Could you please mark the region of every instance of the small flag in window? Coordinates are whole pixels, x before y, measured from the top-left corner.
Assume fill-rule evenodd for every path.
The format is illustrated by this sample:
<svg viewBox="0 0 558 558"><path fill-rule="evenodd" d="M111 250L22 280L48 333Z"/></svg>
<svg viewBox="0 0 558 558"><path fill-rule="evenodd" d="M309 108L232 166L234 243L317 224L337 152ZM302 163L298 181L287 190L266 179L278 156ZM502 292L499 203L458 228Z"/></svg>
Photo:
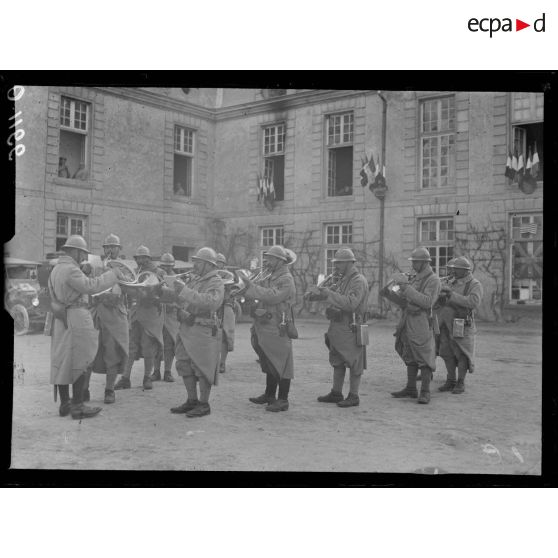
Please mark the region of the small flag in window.
<svg viewBox="0 0 558 558"><path fill-rule="evenodd" d="M512 162L511 166L515 179L515 176L518 170L518 164L517 149L516 149L512 157Z"/></svg>
<svg viewBox="0 0 558 558"><path fill-rule="evenodd" d="M513 181L515 177L515 171L512 167L512 157L511 150L509 150L508 155L506 162L505 175L508 178Z"/></svg>
<svg viewBox="0 0 558 558"><path fill-rule="evenodd" d="M538 177L539 167L540 165L536 142L535 141L534 145L533 160L532 158L531 176L535 179L539 178Z"/></svg>
<svg viewBox="0 0 558 558"><path fill-rule="evenodd" d="M520 234L527 234L536 235L537 233L538 228L537 223L529 223L531 224L521 225L519 230Z"/></svg>

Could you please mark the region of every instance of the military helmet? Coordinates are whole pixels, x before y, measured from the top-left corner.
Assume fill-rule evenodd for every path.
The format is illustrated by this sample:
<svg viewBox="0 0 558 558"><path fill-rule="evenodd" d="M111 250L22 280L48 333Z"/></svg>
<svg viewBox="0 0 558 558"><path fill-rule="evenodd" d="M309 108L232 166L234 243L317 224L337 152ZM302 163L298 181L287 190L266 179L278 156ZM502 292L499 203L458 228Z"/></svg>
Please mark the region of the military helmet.
<svg viewBox="0 0 558 558"><path fill-rule="evenodd" d="M446 263L446 267L449 268L453 268L456 258L452 258Z"/></svg>
<svg viewBox="0 0 558 558"><path fill-rule="evenodd" d="M62 248L75 248L83 251L87 253L90 253L87 247L87 243L83 237L79 235L71 235L66 241Z"/></svg>
<svg viewBox="0 0 558 558"><path fill-rule="evenodd" d="M338 262L349 262L351 261L355 263L356 259L352 250L348 248L341 248L336 251L332 260L333 263Z"/></svg>
<svg viewBox="0 0 558 558"><path fill-rule="evenodd" d="M134 253L134 258L141 256L146 256L151 258L151 254L149 248L143 245L140 245L137 249L135 255Z"/></svg>
<svg viewBox="0 0 558 558"><path fill-rule="evenodd" d="M216 257L216 261L221 263L225 265L226 265L226 260L225 256L221 253L217 253Z"/></svg>
<svg viewBox="0 0 558 558"><path fill-rule="evenodd" d="M216 251L209 247L201 247L192 258L194 260L198 260L205 261L212 264L212 265L216 265L217 261L217 256Z"/></svg>
<svg viewBox="0 0 558 558"><path fill-rule="evenodd" d="M107 235L102 245L103 247L112 246L117 246L121 247L120 239L117 235L110 233L112 234Z"/></svg>
<svg viewBox="0 0 558 558"><path fill-rule="evenodd" d="M282 260L286 262L290 260L289 256L283 247L279 245L275 245L270 247L267 251L263 252L264 256L272 256Z"/></svg>
<svg viewBox="0 0 558 558"><path fill-rule="evenodd" d="M407 259L410 261L431 261L431 257L429 252L427 248L422 247L418 247L411 252L411 256Z"/></svg>
<svg viewBox="0 0 558 558"><path fill-rule="evenodd" d="M164 253L161 257L160 259L160 263L164 265L174 265L175 263L175 259L172 254L168 253Z"/></svg>
<svg viewBox="0 0 558 558"><path fill-rule="evenodd" d="M470 262L467 258L463 256L458 256L460 257L455 258L454 262L452 266L453 268L458 269L462 269L471 270L472 266Z"/></svg>

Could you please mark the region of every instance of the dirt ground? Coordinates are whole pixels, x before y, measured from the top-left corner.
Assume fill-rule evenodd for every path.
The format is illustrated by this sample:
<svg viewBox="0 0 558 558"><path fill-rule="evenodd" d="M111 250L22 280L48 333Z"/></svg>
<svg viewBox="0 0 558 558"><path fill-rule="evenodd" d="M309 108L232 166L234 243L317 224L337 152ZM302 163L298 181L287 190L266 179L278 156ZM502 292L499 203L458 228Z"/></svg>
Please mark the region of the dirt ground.
<svg viewBox="0 0 558 558"><path fill-rule="evenodd" d="M361 406L345 409L315 401L317 396L329 392L332 373L323 339L327 321L299 321L300 339L294 342L295 379L291 384L290 411L271 414L247 399L263 392L264 380L249 341L249 323L237 324L235 352L228 354L228 369L211 393L211 415L195 419L169 413L169 408L186 400L183 382L155 383L152 392L141 389L142 363L136 362L132 374L132 389L118 392L116 405L103 405L104 376L94 374L91 383L91 404L104 407L99 417L81 421L59 417L49 381L49 338L39 333L15 338L12 468L250 471L415 472L506 474L541 474L541 390L542 338L540 324L479 324L476 373L467 377L464 395L438 392L446 376L443 361L438 359L430 405L418 405L416 400L395 400L389 393L405 385L405 368L393 349L395 322L373 321L370 327L371 344L368 348L368 366L360 387Z"/></svg>

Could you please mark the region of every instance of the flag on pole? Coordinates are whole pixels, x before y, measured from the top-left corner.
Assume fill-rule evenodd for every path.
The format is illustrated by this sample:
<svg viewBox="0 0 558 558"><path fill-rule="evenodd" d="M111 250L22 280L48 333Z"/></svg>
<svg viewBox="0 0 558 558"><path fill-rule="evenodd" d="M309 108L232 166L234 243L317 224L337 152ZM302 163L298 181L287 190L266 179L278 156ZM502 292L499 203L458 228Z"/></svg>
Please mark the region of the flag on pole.
<svg viewBox="0 0 558 558"><path fill-rule="evenodd" d="M537 223L529 223L531 224L521 225L519 230L520 234L525 234L536 235L537 233L538 228Z"/></svg>
<svg viewBox="0 0 558 558"><path fill-rule="evenodd" d="M518 163L517 150L516 148L512 157L512 162L511 167L513 171L514 179L518 170Z"/></svg>
<svg viewBox="0 0 558 558"><path fill-rule="evenodd" d="M531 172L531 176L536 180L538 177L539 169L540 165L536 142L534 144L534 150L533 154Z"/></svg>
<svg viewBox="0 0 558 558"><path fill-rule="evenodd" d="M512 157L511 150L509 150L506 162L505 175L505 176L511 180L513 180L515 176L515 171L512 167Z"/></svg>
<svg viewBox="0 0 558 558"><path fill-rule="evenodd" d="M364 188L368 183L368 178L366 170L367 163L367 159L362 160L362 156L361 158L361 169L359 173L361 177L360 182L361 186Z"/></svg>
<svg viewBox="0 0 558 558"><path fill-rule="evenodd" d="M365 153L364 161L361 157L362 166L360 172L361 179L360 182L362 187L364 187L368 184L372 184L375 173L375 166L373 158L373 154L369 160Z"/></svg>

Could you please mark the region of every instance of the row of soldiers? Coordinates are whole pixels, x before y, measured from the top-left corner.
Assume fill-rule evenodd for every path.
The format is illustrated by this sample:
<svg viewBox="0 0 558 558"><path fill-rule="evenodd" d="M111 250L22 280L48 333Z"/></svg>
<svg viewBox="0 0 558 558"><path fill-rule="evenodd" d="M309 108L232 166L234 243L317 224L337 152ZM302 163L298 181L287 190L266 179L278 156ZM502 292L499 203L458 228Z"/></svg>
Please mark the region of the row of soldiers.
<svg viewBox="0 0 558 558"><path fill-rule="evenodd" d="M146 247L139 247L135 256L139 271L151 271L160 281L154 289L139 290L128 311L119 281L122 277L117 265L97 276L88 276L80 266L89 253L85 239L72 235L62 248L66 254L60 258L51 275L49 287L53 301L60 301L66 312L54 320L51 350L51 381L61 398L60 415L81 418L95 416L101 409L83 404L89 397L89 378L92 371L106 373L105 403L115 403L115 390L129 388L133 363L140 358L144 359L143 388L152 390L152 381L160 379L160 371L153 369L162 352L165 365L163 379L173 381L171 372L172 358L176 356L176 369L186 388L187 400L170 411L193 418L210 414L209 398L212 386L217 384L220 371L224 371L226 355L234 346L234 300L217 270L225 264L212 248L202 247L193 258L193 279L187 282L163 280L173 273L171 258L161 258L161 268L155 265ZM437 353L445 360L448 376L440 391L463 392L465 373L473 371L475 325L473 315L482 298L482 286L472 276L470 263L464 258L457 258L449 268L456 279L442 283L430 266L431 258L426 248L416 248L410 258L415 275L398 274L380 293L402 308L401 319L396 331L395 349L407 366L407 386L392 396L417 398L422 404L430 402L430 385ZM277 244L264 252L265 277L258 279L243 275L244 296L251 303L251 343L266 379L265 393L249 400L273 412L288 411L290 386L294 373L292 339L297 338L293 309L296 298L295 282L289 268L292 259L288 250ZM305 295L309 300L324 302L330 323L325 339L333 372L332 388L328 394L318 397L318 401L348 407L359 405L359 385L366 363L366 337L363 333L367 320L368 282L356 267L356 259L350 248L340 248L333 257L334 280L311 288ZM120 248L118 236L110 234L102 245L107 259L117 260ZM347 368L349 372L349 392L345 398L342 393ZM419 369L422 377L420 397L416 388ZM455 330L461 319L464 331ZM96 301L91 309L87 295ZM72 384L72 399L68 396Z"/></svg>

